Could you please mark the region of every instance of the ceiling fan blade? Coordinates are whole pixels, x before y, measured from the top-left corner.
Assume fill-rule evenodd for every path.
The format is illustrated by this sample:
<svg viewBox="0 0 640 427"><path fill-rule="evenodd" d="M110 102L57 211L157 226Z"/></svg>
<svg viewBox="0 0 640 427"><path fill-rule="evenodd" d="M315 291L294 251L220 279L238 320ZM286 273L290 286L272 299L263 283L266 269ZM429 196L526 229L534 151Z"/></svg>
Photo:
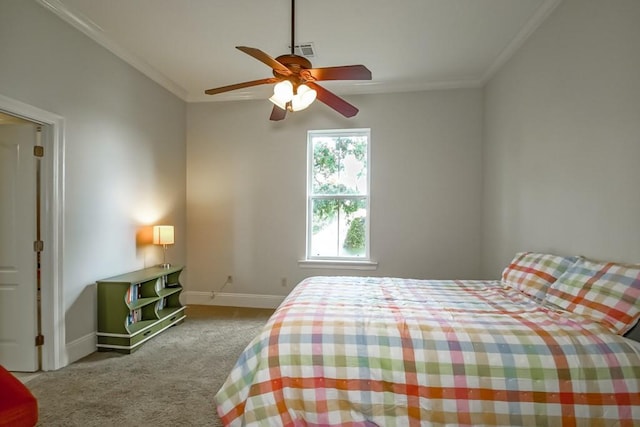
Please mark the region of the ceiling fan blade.
<svg viewBox="0 0 640 427"><path fill-rule="evenodd" d="M363 65L350 65L346 66L342 66L319 68L314 68L303 71L308 72L314 79L319 81L326 80L372 80L372 72Z"/></svg>
<svg viewBox="0 0 640 427"><path fill-rule="evenodd" d="M333 93L315 83L311 82L307 82L306 85L313 89L317 91L317 99L324 103L330 107L337 111L346 117L352 117L356 115L359 110L355 107Z"/></svg>
<svg viewBox="0 0 640 427"><path fill-rule="evenodd" d="M236 48L269 66L280 74L287 76L291 75L292 73L287 67L259 49L250 47L242 46L236 46Z"/></svg>
<svg viewBox="0 0 640 427"><path fill-rule="evenodd" d="M212 95L234 90L249 87L265 84L275 83L280 81L281 79L274 77L251 81L230 85L206 90L204 94Z"/></svg>
<svg viewBox="0 0 640 427"><path fill-rule="evenodd" d="M284 109L282 109L276 105L274 105L270 118L271 121L278 121L283 120L286 116L286 112L288 112Z"/></svg>

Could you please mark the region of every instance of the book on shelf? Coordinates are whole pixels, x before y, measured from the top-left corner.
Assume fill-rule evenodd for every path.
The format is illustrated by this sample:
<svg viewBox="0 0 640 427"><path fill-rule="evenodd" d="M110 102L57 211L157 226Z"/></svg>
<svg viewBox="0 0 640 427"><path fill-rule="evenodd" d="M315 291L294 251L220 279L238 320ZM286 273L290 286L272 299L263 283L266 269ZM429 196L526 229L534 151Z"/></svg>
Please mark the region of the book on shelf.
<svg viewBox="0 0 640 427"><path fill-rule="evenodd" d="M129 286L126 293L125 300L127 304L131 304L136 302L140 297L141 299L141 284L136 284Z"/></svg>
<svg viewBox="0 0 640 427"><path fill-rule="evenodd" d="M126 320L126 326L129 326L133 324L142 320L142 308L137 308L139 309L131 310L129 313Z"/></svg>

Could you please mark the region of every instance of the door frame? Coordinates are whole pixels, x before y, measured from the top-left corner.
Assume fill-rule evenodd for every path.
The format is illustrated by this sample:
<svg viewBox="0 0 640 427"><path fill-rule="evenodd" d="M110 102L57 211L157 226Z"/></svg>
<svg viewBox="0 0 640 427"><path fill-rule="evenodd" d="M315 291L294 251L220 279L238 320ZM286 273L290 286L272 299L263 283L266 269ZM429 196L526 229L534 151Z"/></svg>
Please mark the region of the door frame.
<svg viewBox="0 0 640 427"><path fill-rule="evenodd" d="M63 291L64 219L64 117L55 114L7 97L0 94L0 110L42 125L42 144L44 148L44 156L41 162L41 237L45 244L41 257L41 315L42 333L45 337L42 353L42 370L46 371L59 369L67 365L68 361L65 342L65 324Z"/></svg>

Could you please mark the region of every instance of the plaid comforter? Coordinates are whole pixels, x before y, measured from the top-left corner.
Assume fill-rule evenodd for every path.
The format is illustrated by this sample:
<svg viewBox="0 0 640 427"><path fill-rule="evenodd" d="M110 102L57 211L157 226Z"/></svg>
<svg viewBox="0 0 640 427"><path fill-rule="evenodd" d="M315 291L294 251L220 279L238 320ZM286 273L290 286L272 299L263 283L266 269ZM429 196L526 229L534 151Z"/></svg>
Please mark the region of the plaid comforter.
<svg viewBox="0 0 640 427"><path fill-rule="evenodd" d="M218 412L225 425L352 426L471 425L500 426L625 426L640 425L640 351L636 343L608 332L601 326L584 318L540 305L518 291L495 282L473 281L426 281L389 278L341 277L312 277L301 282L281 304L260 334L249 344L215 398Z"/></svg>

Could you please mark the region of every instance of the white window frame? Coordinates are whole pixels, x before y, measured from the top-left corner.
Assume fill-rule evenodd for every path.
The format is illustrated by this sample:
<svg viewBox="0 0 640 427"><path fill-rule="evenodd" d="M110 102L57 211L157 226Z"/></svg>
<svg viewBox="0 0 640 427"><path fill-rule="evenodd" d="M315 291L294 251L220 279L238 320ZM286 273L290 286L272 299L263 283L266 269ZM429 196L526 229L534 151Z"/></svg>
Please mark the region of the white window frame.
<svg viewBox="0 0 640 427"><path fill-rule="evenodd" d="M370 200L371 196L371 130L366 128L350 129L314 130L307 131L307 207L306 230L306 254L305 259L300 261L299 265L303 267L320 268L372 269L376 269L377 263L371 260L370 230L371 218ZM367 194L331 195L313 195L312 175L313 169L313 138L318 136L334 138L338 137L363 136L367 137ZM323 198L338 199L342 198L347 199L355 197L363 197L366 201L365 240L365 257L330 256L314 256L311 252L312 232L313 228L312 223L313 211L312 213L313 200Z"/></svg>

